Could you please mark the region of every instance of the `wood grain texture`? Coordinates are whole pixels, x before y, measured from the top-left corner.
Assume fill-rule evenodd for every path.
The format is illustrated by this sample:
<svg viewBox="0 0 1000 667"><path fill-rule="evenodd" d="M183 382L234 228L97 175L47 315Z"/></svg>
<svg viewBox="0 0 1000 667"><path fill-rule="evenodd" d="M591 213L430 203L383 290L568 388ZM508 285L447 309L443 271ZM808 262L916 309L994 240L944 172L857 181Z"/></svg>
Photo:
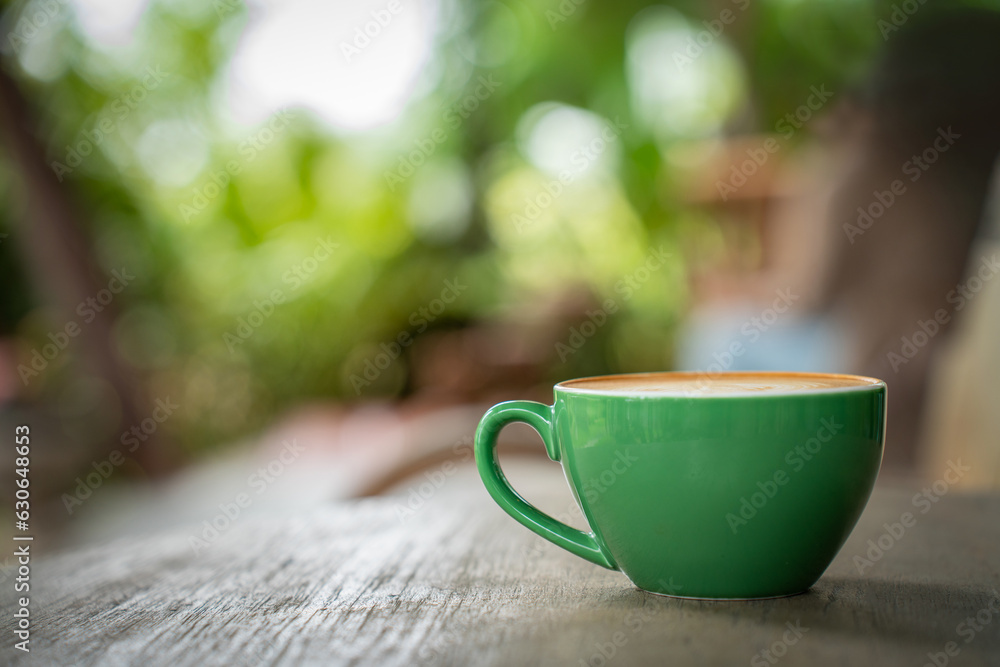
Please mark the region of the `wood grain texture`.
<svg viewBox="0 0 1000 667"><path fill-rule="evenodd" d="M672 599L639 592L623 575L596 567L538 539L497 509L467 470L449 479L414 515L401 519L398 510L406 495L331 505L304 516L240 519L206 551L195 556L185 531L120 541L46 558L33 569L33 639L30 657L10 649L13 624L8 612L3 617L3 664L74 665L525 665L770 664L759 652L775 646L775 665L922 665L953 640L961 651L949 665L1000 665L1000 611L968 641L956 631L960 623L992 605L1000 609L1000 497L947 494L923 515L911 502L915 489L878 488L852 538L818 584L806 594L773 601L713 602ZM862 575L852 560L907 510L917 515L917 522ZM802 629L796 643L780 646L789 624ZM547 502L564 503L565 489L555 489ZM12 609L12 592L5 586L3 608Z"/></svg>

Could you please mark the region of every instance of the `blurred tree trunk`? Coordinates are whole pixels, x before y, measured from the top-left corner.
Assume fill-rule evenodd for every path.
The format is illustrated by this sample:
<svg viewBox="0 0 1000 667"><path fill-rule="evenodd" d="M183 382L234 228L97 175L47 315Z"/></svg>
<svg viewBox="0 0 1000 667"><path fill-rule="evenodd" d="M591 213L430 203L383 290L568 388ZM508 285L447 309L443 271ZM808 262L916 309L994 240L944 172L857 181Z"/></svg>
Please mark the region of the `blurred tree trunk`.
<svg viewBox="0 0 1000 667"><path fill-rule="evenodd" d="M6 57L0 57L0 137L7 148L11 165L20 181L20 209L12 218L28 277L49 300L60 314L60 323L66 323L75 317L78 305L107 287L108 281L94 260L82 217L65 184L61 184L46 162L45 150L33 122L36 115L11 75ZM113 302L98 313L94 320L82 326L71 344L77 346L78 356L91 372L112 387L120 403L121 419L119 432L124 432L152 415L152 408L137 377L118 355L112 342L112 327L118 310ZM169 453L160 434L156 433L130 456L151 476L161 476L168 468ZM104 457L121 444L116 440L108 440L87 455ZM67 482L80 471L67 470ZM60 324L55 331L64 330Z"/></svg>

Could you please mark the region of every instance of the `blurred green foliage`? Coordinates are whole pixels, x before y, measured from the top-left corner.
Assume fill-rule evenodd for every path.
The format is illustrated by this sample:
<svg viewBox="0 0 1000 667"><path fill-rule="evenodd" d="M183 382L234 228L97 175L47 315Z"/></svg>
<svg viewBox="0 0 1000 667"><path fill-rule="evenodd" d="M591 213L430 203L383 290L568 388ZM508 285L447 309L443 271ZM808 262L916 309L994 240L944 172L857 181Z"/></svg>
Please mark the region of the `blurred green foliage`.
<svg viewBox="0 0 1000 667"><path fill-rule="evenodd" d="M98 262L107 270L125 267L137 276L119 300L115 340L124 358L148 379L153 396L171 396L184 407L171 427L194 449L258 429L283 409L314 397L359 398L349 378L400 333L420 334L412 315L440 296L448 279L468 286L431 325L453 326L507 315L561 289L584 285L599 302L615 298L622 308L582 351L562 361L553 349L545 371L553 381L580 374L670 367L672 334L687 305L686 275L718 250L718 228L709 214L679 197L681 166L667 158L677 145L736 132L766 130L822 83L839 90L858 80L881 38L875 22L891 8L856 0L815 2L749 0L661 5L635 1L544 0L497 2L443 1L427 74L396 120L374 130L338 131L306 107L291 108L256 126L239 128L221 110L220 82L252 14L236 4L153 1L141 18L127 58L94 44L80 28L71 2L44 29L10 53L49 144L49 159L70 167L72 147L107 119L114 127L79 165L60 172L84 214ZM61 323L45 318L9 243L0 243L0 272L4 277L3 331L19 336L25 354ZM599 129L617 122L626 126L553 197L558 168L546 169L546 139L569 127ZM406 354L359 393L361 398L399 396L408 390ZM615 286L642 265L651 249L662 247L672 260L628 299ZM157 148L186 150L184 140L208 156L188 173L156 173ZM5 163L0 184L0 231L14 234L13 164ZM29 392L44 395L68 380L74 364L68 357ZM5 24L12 29L40 3L9 7ZM704 37L725 10L735 17L718 36ZM673 57L700 38L709 43L687 61ZM431 139L435 150L414 165L408 156Z"/></svg>

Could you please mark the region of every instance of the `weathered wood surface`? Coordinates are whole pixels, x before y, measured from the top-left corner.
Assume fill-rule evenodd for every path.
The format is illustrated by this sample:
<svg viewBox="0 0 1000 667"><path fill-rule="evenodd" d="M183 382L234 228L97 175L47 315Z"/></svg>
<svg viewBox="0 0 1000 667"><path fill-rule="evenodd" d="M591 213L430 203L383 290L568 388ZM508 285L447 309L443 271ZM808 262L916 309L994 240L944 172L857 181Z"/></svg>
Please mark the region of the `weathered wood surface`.
<svg viewBox="0 0 1000 667"><path fill-rule="evenodd" d="M541 541L496 508L470 472L454 475L410 517L399 518L402 495L329 506L305 516L240 519L206 551L195 556L184 531L146 539L128 539L50 557L33 568L33 636L30 656L11 650L12 618L4 613L2 663L50 665L414 665L418 664L713 665L923 665L954 641L960 652L948 665L1000 665L1000 611L991 611L987 625L982 610L1000 609L1000 497L964 496L949 491L923 515L911 499L919 489L877 488L862 521L833 565L811 592L790 598L755 602L712 602L671 599L639 592L619 573L603 570ZM861 575L853 557L862 554L906 511L918 521ZM545 503L566 506L569 496L565 488L553 488ZM969 637L966 619L979 614L979 629ZM11 609L11 590L3 590L4 609Z"/></svg>

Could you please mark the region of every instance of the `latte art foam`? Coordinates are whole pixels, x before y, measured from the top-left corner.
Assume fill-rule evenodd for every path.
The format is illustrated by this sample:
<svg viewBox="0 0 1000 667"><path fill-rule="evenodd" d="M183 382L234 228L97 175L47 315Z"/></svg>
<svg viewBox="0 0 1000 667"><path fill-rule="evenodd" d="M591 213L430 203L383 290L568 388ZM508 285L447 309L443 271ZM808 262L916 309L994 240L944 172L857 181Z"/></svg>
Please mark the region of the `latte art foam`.
<svg viewBox="0 0 1000 667"><path fill-rule="evenodd" d="M845 375L801 373L724 373L718 374L682 373L678 372L605 376L566 381L556 386L560 389L601 393L657 394L674 395L719 395L809 392L871 387L883 385L881 381L866 377Z"/></svg>

